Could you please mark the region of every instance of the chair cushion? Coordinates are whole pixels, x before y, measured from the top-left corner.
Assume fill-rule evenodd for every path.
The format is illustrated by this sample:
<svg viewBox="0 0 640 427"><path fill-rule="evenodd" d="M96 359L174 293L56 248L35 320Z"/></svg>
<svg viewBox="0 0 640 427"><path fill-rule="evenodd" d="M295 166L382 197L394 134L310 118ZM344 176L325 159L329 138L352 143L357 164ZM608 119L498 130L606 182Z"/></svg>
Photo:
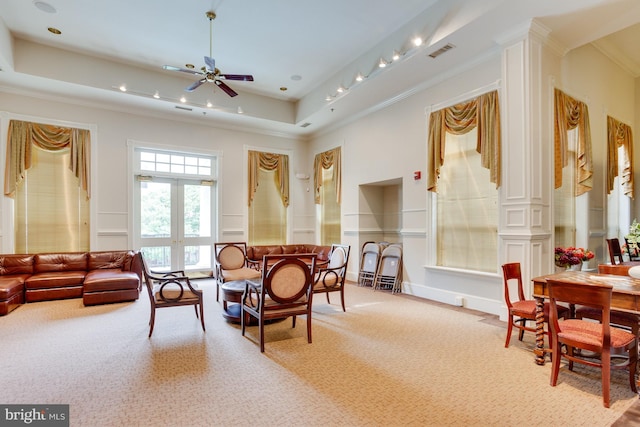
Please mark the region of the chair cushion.
<svg viewBox="0 0 640 427"><path fill-rule="evenodd" d="M253 279L261 277L261 272L257 270L246 267L241 268L232 270L223 270L221 271L223 278L225 282L249 279Z"/></svg>
<svg viewBox="0 0 640 427"><path fill-rule="evenodd" d="M568 339L594 346L602 346L602 341L603 329L602 324L578 319L569 319L559 323L560 330L557 336L562 339ZM636 338L633 334L618 328L610 328L611 342L611 347L624 347L635 340Z"/></svg>
<svg viewBox="0 0 640 427"><path fill-rule="evenodd" d="M511 314L515 316L528 318L529 319L535 319L536 311L536 300L525 300L523 301L516 301L512 303ZM545 302L543 307L545 321L548 321L549 317L550 309L550 303ZM559 317L563 317L569 310L568 308L560 305L558 306Z"/></svg>
<svg viewBox="0 0 640 427"><path fill-rule="evenodd" d="M630 327L637 325L640 320L640 316L630 313L623 312L615 310L610 310L610 323ZM576 318L586 318L601 321L602 314L601 311L595 308L581 306L576 309Z"/></svg>
<svg viewBox="0 0 640 427"><path fill-rule="evenodd" d="M153 294L155 299L158 304L175 302L178 300L183 301L198 300L199 296L193 293L186 285L182 288L176 284L170 284L161 289L160 285L154 286ZM198 289L197 285L193 284L192 283L192 287L197 290ZM181 290L182 292L182 296L180 296Z"/></svg>

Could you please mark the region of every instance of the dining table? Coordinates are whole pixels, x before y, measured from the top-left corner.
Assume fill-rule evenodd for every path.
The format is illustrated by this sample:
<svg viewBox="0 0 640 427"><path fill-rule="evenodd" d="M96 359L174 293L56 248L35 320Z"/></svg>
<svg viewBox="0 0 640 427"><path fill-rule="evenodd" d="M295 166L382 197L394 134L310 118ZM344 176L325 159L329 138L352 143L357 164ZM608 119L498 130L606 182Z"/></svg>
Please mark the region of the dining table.
<svg viewBox="0 0 640 427"><path fill-rule="evenodd" d="M640 315L640 279L635 278L628 276L609 274L600 274L595 272L581 271L567 271L558 272L533 278L533 296L536 302L536 344L534 352L535 356L535 362L539 365L544 365L545 361L545 354L552 351L544 346L544 301L549 298L549 291L547 280L557 280L575 282L589 282L606 283L613 286L613 290L611 304L611 308L617 310ZM637 384L640 386L640 379Z"/></svg>

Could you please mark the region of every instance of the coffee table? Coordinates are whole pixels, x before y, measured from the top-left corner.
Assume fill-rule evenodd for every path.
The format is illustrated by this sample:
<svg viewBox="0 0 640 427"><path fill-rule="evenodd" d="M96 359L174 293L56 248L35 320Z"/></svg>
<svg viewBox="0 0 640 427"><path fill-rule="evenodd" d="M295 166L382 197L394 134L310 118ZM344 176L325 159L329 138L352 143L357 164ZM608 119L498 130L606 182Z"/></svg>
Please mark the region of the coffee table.
<svg viewBox="0 0 640 427"><path fill-rule="evenodd" d="M241 323L241 306L242 298L245 288L245 280L240 280L236 281L224 282L221 287L222 292L223 316L227 321L235 323ZM234 304L227 304L232 303Z"/></svg>

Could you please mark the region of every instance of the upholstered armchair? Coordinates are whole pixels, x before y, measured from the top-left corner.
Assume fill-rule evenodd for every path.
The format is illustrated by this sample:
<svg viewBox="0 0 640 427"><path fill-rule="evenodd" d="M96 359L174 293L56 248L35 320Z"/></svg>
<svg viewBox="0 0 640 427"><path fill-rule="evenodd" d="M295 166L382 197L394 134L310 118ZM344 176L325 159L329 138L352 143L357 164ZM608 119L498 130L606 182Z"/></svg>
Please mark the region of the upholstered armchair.
<svg viewBox="0 0 640 427"><path fill-rule="evenodd" d="M315 280L313 288L313 294L326 293L327 303L330 304L329 293L334 292L339 292L341 300L343 311L346 311L344 297L344 288L346 276L347 266L349 258L350 249L350 245L333 244L331 248L331 253L329 263L324 267L318 268L315 276Z"/></svg>
<svg viewBox="0 0 640 427"><path fill-rule="evenodd" d="M261 275L259 263L250 261L247 257L247 247L246 242L230 242L226 243L214 243L215 259L216 296L216 301L219 301L219 290L223 283L233 281L259 278Z"/></svg>

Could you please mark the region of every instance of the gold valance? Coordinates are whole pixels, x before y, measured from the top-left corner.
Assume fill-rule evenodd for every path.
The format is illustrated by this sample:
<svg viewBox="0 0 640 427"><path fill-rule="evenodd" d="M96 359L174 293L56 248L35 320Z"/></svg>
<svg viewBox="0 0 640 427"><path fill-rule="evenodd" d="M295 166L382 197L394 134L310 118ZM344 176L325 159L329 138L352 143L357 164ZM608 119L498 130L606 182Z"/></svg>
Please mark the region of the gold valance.
<svg viewBox="0 0 640 427"><path fill-rule="evenodd" d="M258 168L269 171L276 171L275 177L283 205L288 208L289 202L289 164L287 155L252 151L248 151L248 156L248 206L251 206L254 196L258 186Z"/></svg>
<svg viewBox="0 0 640 427"><path fill-rule="evenodd" d="M79 180L79 185L86 193L88 200L91 196L90 181L90 131L83 129L69 128L15 120L10 120L8 131L4 191L6 196L13 197L18 185L25 177L25 173L31 166L31 145L33 144L45 150L54 151L70 148L69 168Z"/></svg>
<svg viewBox="0 0 640 427"><path fill-rule="evenodd" d="M554 93L555 125L554 130L554 165L555 173L554 188L560 188L562 184L562 169L568 165L568 138L567 131L578 128L578 137L575 191L576 197L592 189L593 184L592 146L591 141L588 106L583 102L578 101L555 88Z"/></svg>
<svg viewBox="0 0 640 427"><path fill-rule="evenodd" d="M335 149L326 151L322 153L317 154L314 159L314 192L315 204L320 204L320 191L322 184L322 169L328 169L333 165L333 181L335 188L337 199L337 204L341 203L341 147L336 147Z"/></svg>
<svg viewBox="0 0 640 427"><path fill-rule="evenodd" d="M617 120L613 117L607 116L607 132L608 136L607 153L607 172L606 177L607 193L610 194L613 189L615 177L619 175L618 162L618 148L622 146L625 154L621 173L620 181L624 194L631 198L634 198L633 157L633 143L632 130L630 126Z"/></svg>
<svg viewBox="0 0 640 427"><path fill-rule="evenodd" d="M429 153L428 166L428 191L437 192L437 183L441 168L444 163L445 143L446 132L457 135L461 135L469 132L477 126L477 151L481 156L482 166L490 170L490 181L496 184L497 189L500 185L501 133L498 92L493 91L476 98L453 106L432 112L429 119L429 126L428 149Z"/></svg>

